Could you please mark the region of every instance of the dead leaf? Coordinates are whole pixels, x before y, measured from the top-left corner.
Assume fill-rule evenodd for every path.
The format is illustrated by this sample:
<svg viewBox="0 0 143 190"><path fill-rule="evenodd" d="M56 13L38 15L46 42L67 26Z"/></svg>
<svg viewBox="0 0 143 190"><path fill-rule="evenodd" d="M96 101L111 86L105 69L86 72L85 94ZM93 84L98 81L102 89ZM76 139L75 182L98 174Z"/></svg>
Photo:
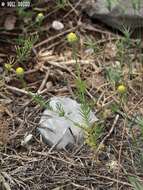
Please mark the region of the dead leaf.
<svg viewBox="0 0 143 190"><path fill-rule="evenodd" d="M92 78L90 77L91 78L87 78L87 81L86 79L88 87L97 89L105 83L105 80L103 76L99 74L96 74L96 76L92 76Z"/></svg>
<svg viewBox="0 0 143 190"><path fill-rule="evenodd" d="M104 50L105 57L110 60L110 59L115 58L117 53L117 49L116 45L110 42L111 43L107 43Z"/></svg>

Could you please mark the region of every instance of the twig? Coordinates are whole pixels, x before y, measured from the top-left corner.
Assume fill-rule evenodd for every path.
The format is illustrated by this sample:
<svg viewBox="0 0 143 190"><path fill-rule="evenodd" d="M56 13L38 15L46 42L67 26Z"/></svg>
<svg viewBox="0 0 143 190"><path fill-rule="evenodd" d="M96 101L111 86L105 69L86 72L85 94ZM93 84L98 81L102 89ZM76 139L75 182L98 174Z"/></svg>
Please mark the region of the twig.
<svg viewBox="0 0 143 190"><path fill-rule="evenodd" d="M2 184L2 189L4 187L5 190L11 190L10 186L9 185L1 174L0 175L0 184Z"/></svg>
<svg viewBox="0 0 143 190"><path fill-rule="evenodd" d="M119 114L117 115L116 115L115 119L111 128L109 132L103 139L99 145L96 151L96 154L98 152L104 143L107 139L108 137L109 139L109 137L113 131L116 124L119 118Z"/></svg>
<svg viewBox="0 0 143 190"><path fill-rule="evenodd" d="M45 44L51 42L49 41L55 40L55 39L60 37L76 29L78 27L74 27L72 28L71 28L65 31L60 33L55 36L52 36L52 37L45 40L35 45L34 48L37 48Z"/></svg>
<svg viewBox="0 0 143 190"><path fill-rule="evenodd" d="M42 82L37 92L39 95L40 93L44 88L45 85L47 81L49 76L50 70L47 70L45 77Z"/></svg>
<svg viewBox="0 0 143 190"><path fill-rule="evenodd" d="M132 187L132 185L126 182L121 181L113 178L111 178L107 176L103 176L98 174L94 174L95 177L98 177L103 179L107 179L114 182L117 182L123 185L128 185L126 186Z"/></svg>
<svg viewBox="0 0 143 190"><path fill-rule="evenodd" d="M76 9L80 4L82 1L83 0L78 0L80 1L76 3L75 6L71 6L73 5L71 4L70 3L71 9L64 17L65 18L68 16L74 11L77 16L78 16L78 14L76 10Z"/></svg>
<svg viewBox="0 0 143 190"><path fill-rule="evenodd" d="M6 88L12 91L24 94L26 95L35 96L37 93L33 93L25 90L24 89L20 89L16 87L12 86L6 85ZM41 91L37 94L39 94L39 95L44 94L42 93L46 91L45 90Z"/></svg>
<svg viewBox="0 0 143 190"><path fill-rule="evenodd" d="M12 86L10 86L6 85L6 88L12 91L24 94L29 95L29 92L23 89L20 89L16 87ZM31 94L35 95L32 93L31 93Z"/></svg>
<svg viewBox="0 0 143 190"><path fill-rule="evenodd" d="M119 180L118 182L119 177L120 167L121 159L121 155L123 144L123 140L125 132L125 125L126 127L125 123L124 121L124 124L122 134L122 138L121 136L122 140L121 138L121 143L119 151L118 165L117 179L117 190L119 189ZM125 119L125 121L126 121L126 120Z"/></svg>

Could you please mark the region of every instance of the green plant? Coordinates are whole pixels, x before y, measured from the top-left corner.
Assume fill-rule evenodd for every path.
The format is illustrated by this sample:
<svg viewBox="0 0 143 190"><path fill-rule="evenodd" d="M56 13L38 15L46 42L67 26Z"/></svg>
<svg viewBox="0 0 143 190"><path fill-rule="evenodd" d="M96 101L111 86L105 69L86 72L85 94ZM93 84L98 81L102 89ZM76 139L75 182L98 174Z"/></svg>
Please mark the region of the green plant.
<svg viewBox="0 0 143 190"><path fill-rule="evenodd" d="M73 59L75 60L76 72L76 78L75 82L76 86L76 91L77 89L76 93L81 104L82 104L83 112L87 114L85 111L85 110L89 110L89 108L88 104L86 100L86 82L81 79L81 74L80 63L78 62L77 49L76 44L77 46L78 38L75 33L70 33L67 35L67 39L68 41L72 47ZM85 117L87 118L88 116L86 115Z"/></svg>
<svg viewBox="0 0 143 190"><path fill-rule="evenodd" d="M12 71L13 71L13 67L15 63L15 58L13 57L9 57L7 61L4 65L4 66L6 73L8 73Z"/></svg>
<svg viewBox="0 0 143 190"><path fill-rule="evenodd" d="M69 4L69 0L56 0L56 7L59 9L65 9Z"/></svg>
<svg viewBox="0 0 143 190"><path fill-rule="evenodd" d="M124 42L123 38L122 38L118 40L116 44L117 48L117 58L119 61L122 67L123 65L124 67L125 59L126 61L125 57L126 53L125 55L125 50L123 40Z"/></svg>
<svg viewBox="0 0 143 190"><path fill-rule="evenodd" d="M112 8L113 7L118 3L118 0L106 0L107 7L111 12Z"/></svg>
<svg viewBox="0 0 143 190"><path fill-rule="evenodd" d="M91 126L92 127L84 128L85 136L85 143L89 145L91 147L95 149L98 147L98 140L101 136L101 135L103 132L103 128L104 128L101 124L95 123Z"/></svg>
<svg viewBox="0 0 143 190"><path fill-rule="evenodd" d="M115 88L116 84L117 84L121 82L122 80L122 71L120 67L118 66L114 66L116 67L111 67L105 68L106 76L108 81L111 82L111 83Z"/></svg>
<svg viewBox="0 0 143 190"><path fill-rule="evenodd" d="M36 94L29 92L29 94L35 102L41 106L43 108L52 110L52 109L49 104L50 103L45 101L45 100L41 95L37 94Z"/></svg>
<svg viewBox="0 0 143 190"><path fill-rule="evenodd" d="M58 113L60 117L64 117L65 116L65 112L61 104L57 103L56 106L56 107L58 111Z"/></svg>
<svg viewBox="0 0 143 190"><path fill-rule="evenodd" d="M28 9L25 9L30 7L30 1L25 0L21 0L19 3L19 5L24 5L22 6L16 6L16 13L17 13L19 17L23 18L24 17L28 17L26 18L31 17L32 17L32 11L26 10Z"/></svg>
<svg viewBox="0 0 143 190"><path fill-rule="evenodd" d="M26 8L21 7L17 7L16 10L16 11L18 15L21 19L26 18L31 19L33 14L32 15L32 11L28 11L24 9Z"/></svg>
<svg viewBox="0 0 143 190"><path fill-rule="evenodd" d="M31 36L27 37L23 37L25 38L20 37L17 41L18 42L18 46L16 48L17 61L21 63L22 63L27 60L28 60L33 46L36 41L37 41L38 37L36 36Z"/></svg>
<svg viewBox="0 0 143 190"><path fill-rule="evenodd" d="M67 39L69 43L72 47L73 58L75 61L76 70L75 68L76 78L75 82L76 86L76 94L80 103L81 103L80 113L84 122L81 124L74 124L78 127L80 127L84 130L85 136L85 143L86 143L93 148L97 148L97 140L100 136L102 132L102 128L101 125L95 123L90 127L89 128L90 122L90 118L91 108L86 96L87 90L86 82L81 78L81 69L80 64L78 60L77 51L77 46L78 38L75 33L70 33L69 35L68 33Z"/></svg>
<svg viewBox="0 0 143 190"><path fill-rule="evenodd" d="M42 30L41 29L41 25L45 17L43 13L41 12L37 14L35 18L35 22L33 22L33 24L31 26L35 27L37 30L39 34Z"/></svg>
<svg viewBox="0 0 143 190"><path fill-rule="evenodd" d="M118 50L117 52L118 58L121 64L121 67L125 66L126 65L127 65L129 69L129 73L128 73L129 78L131 77L133 73L132 70L132 63L130 55L131 41L131 35L130 28L123 25L121 29L122 32L124 36L118 41L116 45L117 45L117 50Z"/></svg>
<svg viewBox="0 0 143 190"><path fill-rule="evenodd" d="M84 123L85 126L89 126L90 120L90 115L91 109L87 103L85 102L86 103L82 103L81 106L80 113L83 119Z"/></svg>
<svg viewBox="0 0 143 190"><path fill-rule="evenodd" d="M134 11L139 11L141 7L141 0L132 0L131 2L132 4L132 8L133 6Z"/></svg>
<svg viewBox="0 0 143 190"><path fill-rule="evenodd" d="M122 32L124 36L122 39L122 41L125 49L126 48L130 48L131 42L131 31L130 27L127 27L123 25L121 29Z"/></svg>
<svg viewBox="0 0 143 190"><path fill-rule="evenodd" d="M132 185L134 189L135 190L143 190L143 184L141 184L137 178L138 177L133 177L131 176L130 175L129 180Z"/></svg>
<svg viewBox="0 0 143 190"><path fill-rule="evenodd" d="M97 53L99 50L99 48L95 40L94 39L87 36L85 42L84 43L86 47L86 48L91 49L92 49L94 53Z"/></svg>

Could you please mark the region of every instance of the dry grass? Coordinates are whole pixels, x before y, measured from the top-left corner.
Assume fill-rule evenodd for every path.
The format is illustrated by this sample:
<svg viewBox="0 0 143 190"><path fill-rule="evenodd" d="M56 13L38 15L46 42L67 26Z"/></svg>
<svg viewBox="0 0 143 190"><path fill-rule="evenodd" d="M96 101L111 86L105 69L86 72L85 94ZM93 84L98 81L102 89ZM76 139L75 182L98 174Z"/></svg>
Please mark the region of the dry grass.
<svg viewBox="0 0 143 190"><path fill-rule="evenodd" d="M139 64L139 57L132 54L137 49L133 46L129 55L132 59L135 71L134 79L128 79L128 68L126 64L123 68L123 77L128 88L127 96L129 101L123 103L119 113L108 112L112 103L120 104L120 98L115 89L107 79L105 73L106 68L117 65L117 51L115 44L121 37L106 29L102 30L100 26L96 27L90 23L88 19L80 14L80 3L75 5L75 3L71 4L72 8L71 7L64 10L55 10L53 7L54 2L49 2L49 9L47 9L52 11L47 13L47 21L44 26L49 24L59 16L60 20L66 25L62 32L58 32L48 28L45 35L44 31L33 48L33 55L25 65L25 80L29 89L33 92L39 92L46 100L53 96L69 96L75 98L75 66L71 54L71 48L66 42L65 35L71 31L75 31L80 38L78 57L81 67L81 73L82 79L87 81L87 96L89 100L96 100L96 105L92 108L97 111L97 115L105 124L104 132L99 140L99 145L102 141L104 145L98 152L86 145L76 146L66 152L54 150L50 151L50 147L43 142L36 130L39 124L40 115L43 109L33 101L28 95L27 91L21 88L20 82L13 73L6 78L0 93L0 100L7 102L0 110L0 189L6 190L22 190L68 190L72 189L99 190L128 190L133 189L128 180L128 176L137 176L143 181L142 169L143 165L140 159L140 151L142 147L141 142L138 147L134 146L131 132L129 127L131 119L138 115L143 116L143 99L142 94L143 90L142 83L142 69ZM95 53L87 53L84 42L87 36L97 40L98 51ZM26 134L33 134L34 137L31 143L25 147L21 146L21 142ZM10 50L7 56L7 49L12 47L11 43L5 50L0 44L0 49L2 52L1 56L4 61L9 57L15 53ZM136 123L132 122L134 133L136 139L140 139L140 131ZM18 36L19 32L11 32L8 34L0 30L0 34L5 35L5 39L12 39L14 35ZM82 23L79 26L79 19ZM133 45L136 41L132 40ZM3 61L0 65L3 66Z"/></svg>

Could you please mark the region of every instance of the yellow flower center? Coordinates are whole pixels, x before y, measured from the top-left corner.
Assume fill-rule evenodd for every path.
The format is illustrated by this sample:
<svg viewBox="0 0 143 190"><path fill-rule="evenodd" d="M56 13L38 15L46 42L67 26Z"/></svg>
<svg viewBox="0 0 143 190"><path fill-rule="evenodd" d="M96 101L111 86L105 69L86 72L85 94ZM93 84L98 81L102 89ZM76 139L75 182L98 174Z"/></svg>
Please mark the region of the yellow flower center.
<svg viewBox="0 0 143 190"><path fill-rule="evenodd" d="M73 43L77 42L78 40L78 38L76 34L72 32L68 34L67 37L67 41L72 44Z"/></svg>
<svg viewBox="0 0 143 190"><path fill-rule="evenodd" d="M38 13L40 14L37 14L36 18L36 22L41 22L44 18L44 14L42 13Z"/></svg>
<svg viewBox="0 0 143 190"><path fill-rule="evenodd" d="M126 92L126 88L125 85L119 85L117 89L118 93L123 94Z"/></svg>
<svg viewBox="0 0 143 190"><path fill-rule="evenodd" d="M16 70L16 74L18 77L22 77L24 74L24 69L22 67L18 67Z"/></svg>

